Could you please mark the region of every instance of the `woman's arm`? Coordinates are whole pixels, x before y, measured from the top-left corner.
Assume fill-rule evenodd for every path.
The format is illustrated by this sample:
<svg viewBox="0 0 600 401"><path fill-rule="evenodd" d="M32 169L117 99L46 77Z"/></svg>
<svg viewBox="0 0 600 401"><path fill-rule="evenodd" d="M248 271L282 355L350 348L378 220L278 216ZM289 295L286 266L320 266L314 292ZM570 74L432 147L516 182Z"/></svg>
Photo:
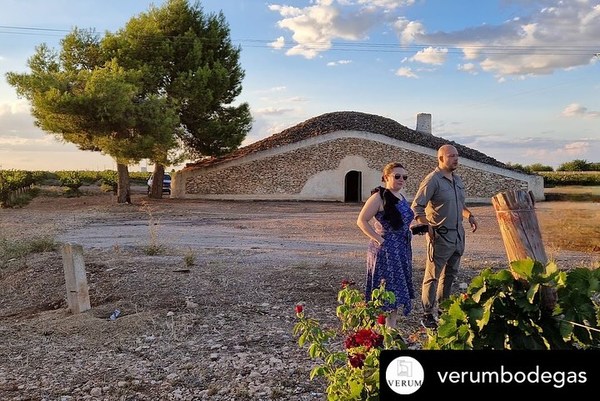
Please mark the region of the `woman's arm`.
<svg viewBox="0 0 600 401"><path fill-rule="evenodd" d="M356 223L365 235L375 241L381 245L384 240L382 236L376 232L372 226L369 222L382 207L383 203L381 198L378 192L376 192L366 201L363 207L360 212Z"/></svg>

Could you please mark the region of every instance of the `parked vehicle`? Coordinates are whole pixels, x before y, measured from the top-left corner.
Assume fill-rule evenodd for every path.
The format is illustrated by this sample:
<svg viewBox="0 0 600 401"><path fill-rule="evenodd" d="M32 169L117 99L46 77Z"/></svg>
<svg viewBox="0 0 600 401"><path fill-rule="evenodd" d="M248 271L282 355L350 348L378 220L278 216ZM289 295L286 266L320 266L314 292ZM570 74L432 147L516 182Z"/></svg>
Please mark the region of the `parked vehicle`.
<svg viewBox="0 0 600 401"><path fill-rule="evenodd" d="M170 194L171 192L171 178L170 174L165 173L163 176L163 183L162 187L163 193L166 193ZM148 188L147 189L148 194L150 194L153 180L153 175L151 175L148 180L147 183Z"/></svg>

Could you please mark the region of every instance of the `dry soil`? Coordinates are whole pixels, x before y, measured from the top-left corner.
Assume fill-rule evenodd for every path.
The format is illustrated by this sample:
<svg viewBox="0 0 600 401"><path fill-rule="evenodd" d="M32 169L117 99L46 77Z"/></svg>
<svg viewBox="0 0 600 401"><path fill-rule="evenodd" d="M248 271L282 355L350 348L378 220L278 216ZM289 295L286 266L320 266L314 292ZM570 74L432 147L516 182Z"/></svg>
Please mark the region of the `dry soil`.
<svg viewBox="0 0 600 401"><path fill-rule="evenodd" d="M7 262L0 270L0 400L323 400L324 383L308 380L313 363L305 349L299 349L292 331L295 322L294 305L304 302L307 314L330 326L335 324L336 297L341 281L347 278L362 287L367 240L355 223L361 204L307 202L228 202L164 199L150 201L139 187L131 205L117 205L113 195L89 189L87 194L78 198L40 196L21 209L0 209L0 239L27 241L41 237L83 245L92 310L75 316L67 309L61 251L39 253ZM484 267L505 268L507 259L493 209L489 204L471 207L480 222L479 231L467 234L467 247L456 292ZM547 242L547 252L563 268L598 265L599 255L564 251ZM424 238L413 238L415 288L418 296L424 263ZM407 337L419 332L420 311L418 307L398 324ZM569 208L573 205L547 202L536 206L540 219ZM122 313L115 321L108 318L118 308ZM586 205L596 214L599 204Z"/></svg>

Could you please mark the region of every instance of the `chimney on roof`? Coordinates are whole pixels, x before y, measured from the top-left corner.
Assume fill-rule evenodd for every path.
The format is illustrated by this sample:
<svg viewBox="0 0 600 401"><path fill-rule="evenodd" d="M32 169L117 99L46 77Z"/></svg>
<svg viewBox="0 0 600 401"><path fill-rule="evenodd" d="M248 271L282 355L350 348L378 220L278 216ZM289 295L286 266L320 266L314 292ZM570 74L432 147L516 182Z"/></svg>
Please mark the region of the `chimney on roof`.
<svg viewBox="0 0 600 401"><path fill-rule="evenodd" d="M430 113L418 113L417 118L416 131L425 134L432 135L431 125L432 117Z"/></svg>

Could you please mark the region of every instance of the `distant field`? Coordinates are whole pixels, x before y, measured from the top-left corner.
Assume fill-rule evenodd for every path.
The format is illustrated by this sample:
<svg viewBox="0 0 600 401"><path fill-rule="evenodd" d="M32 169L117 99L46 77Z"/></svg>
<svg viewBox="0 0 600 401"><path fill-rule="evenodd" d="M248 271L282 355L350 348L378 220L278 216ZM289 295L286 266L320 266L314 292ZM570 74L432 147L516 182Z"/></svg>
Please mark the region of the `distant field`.
<svg viewBox="0 0 600 401"><path fill-rule="evenodd" d="M560 186L549 188L545 188L544 191L547 200L562 201L560 200L569 201L585 201L600 202L600 186L577 186L571 185L569 186Z"/></svg>
<svg viewBox="0 0 600 401"><path fill-rule="evenodd" d="M586 252L595 253L600 251L600 230L597 223L600 219L600 210L594 205L600 202L600 186L577 186L572 185L549 188L544 189L546 201L560 201L556 204L563 204L564 210L555 210L540 216L540 222L545 233L551 233L549 242L564 249L568 249Z"/></svg>

